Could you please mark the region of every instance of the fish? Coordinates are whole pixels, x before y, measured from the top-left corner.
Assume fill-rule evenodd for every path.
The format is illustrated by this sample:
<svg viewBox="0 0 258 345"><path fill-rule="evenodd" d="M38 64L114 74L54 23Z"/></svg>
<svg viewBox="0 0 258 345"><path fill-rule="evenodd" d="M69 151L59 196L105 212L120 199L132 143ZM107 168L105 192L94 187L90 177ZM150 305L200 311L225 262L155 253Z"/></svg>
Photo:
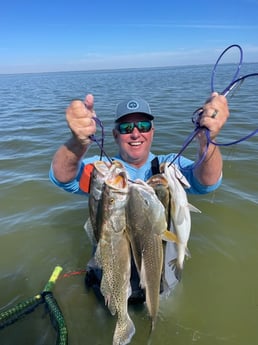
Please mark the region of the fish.
<svg viewBox="0 0 258 345"><path fill-rule="evenodd" d="M117 314L117 320L113 336L113 345L125 345L129 343L135 333L135 326L128 313L128 299L131 294L130 276L131 274L131 252L129 240L125 231L126 227L125 209L128 198L128 181L126 172L120 166L108 173L103 184L102 191L102 196L99 203L97 214L99 221L99 238L95 255L95 259L97 263L102 270L102 276L100 288L101 292L112 315Z"/></svg>
<svg viewBox="0 0 258 345"><path fill-rule="evenodd" d="M156 194L159 199L163 205L165 210L165 215L168 228L169 232L175 230L171 227L172 221L171 223L170 204L170 192L167 180L163 173L158 173L150 177L147 181L146 181L148 185L152 187ZM166 270L166 261L165 263L166 252L169 258L172 254L173 255L170 261L175 257L176 253L175 244L173 243L168 243L168 241L163 241L163 253L164 257L163 264L161 279L161 283L160 292L165 295L169 295L170 291L171 291L170 286L171 284L167 281ZM169 270L170 273L170 267ZM171 281L171 276L170 279Z"/></svg>
<svg viewBox="0 0 258 345"><path fill-rule="evenodd" d="M170 192L167 179L166 178L163 174L159 173L152 176L148 179L146 183L153 188L157 196L163 205L165 210L165 213L167 224L169 227L171 215L170 214Z"/></svg>
<svg viewBox="0 0 258 345"><path fill-rule="evenodd" d="M99 227L97 215L99 207L100 202L102 197L102 193L103 185L108 173L109 173L110 167L107 162L101 161L97 161L92 165L94 166L92 174L91 174L89 199L88 200L89 217L84 226L87 234L93 245L97 243L99 239Z"/></svg>
<svg viewBox="0 0 258 345"><path fill-rule="evenodd" d="M146 299L146 303L149 315L151 319L151 331L155 327L159 306L160 283L163 264L163 251L162 240L169 238L164 207L158 198L151 186L141 180L137 180L129 184L129 195L126 208L126 227L132 250L133 256L140 279L140 285L145 291Z"/></svg>
<svg viewBox="0 0 258 345"><path fill-rule="evenodd" d="M100 203L101 202L104 182L113 171L120 171L123 169L123 165L118 161L113 161L111 165L109 162L99 161L93 163L94 168L91 175L89 195L88 201L89 217L84 226L84 228L89 238L93 245L95 245L99 242L100 230L99 217L96 216L99 211Z"/></svg>
<svg viewBox="0 0 258 345"><path fill-rule="evenodd" d="M176 262L172 261L170 265L176 265L175 270L175 274L178 280L181 280L184 264L185 256L191 257L190 252L188 248L188 241L190 236L191 226L191 218L190 211L196 212L200 213L201 211L189 203L188 202L187 195L185 189L190 188L190 184L175 164L170 164L166 163L161 166L162 172L167 179L170 192L171 215L173 223L177 237L177 257Z"/></svg>

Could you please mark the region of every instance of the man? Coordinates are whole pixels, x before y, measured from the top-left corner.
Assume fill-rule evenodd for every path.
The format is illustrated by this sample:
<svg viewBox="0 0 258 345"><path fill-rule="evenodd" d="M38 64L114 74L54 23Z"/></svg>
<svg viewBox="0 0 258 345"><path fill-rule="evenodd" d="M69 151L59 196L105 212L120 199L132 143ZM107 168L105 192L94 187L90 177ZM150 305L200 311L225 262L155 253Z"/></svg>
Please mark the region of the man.
<svg viewBox="0 0 258 345"><path fill-rule="evenodd" d="M146 181L153 173L153 169L155 160L155 155L150 151L155 129L153 121L154 117L148 103L143 99L136 97L121 102L117 107L113 136L118 147L118 155L114 158L122 161L127 170L131 180L138 178ZM80 182L84 177L85 166L99 159L98 156L83 158L92 142L90 138L96 131L96 125L94 107L94 97L90 94L86 96L84 102L77 100L72 102L67 109L66 114L67 123L72 132L72 136L65 144L60 147L54 155L50 171L50 177L51 181L61 188L69 192L82 194L86 191L82 190ZM180 166L187 167L183 172L192 187L187 192L192 193L201 194L210 192L216 189L220 185L222 177L222 157L218 146L211 144L207 147L207 140L204 129L198 134L199 148L197 160L199 160L207 149L205 157L194 169L190 169L194 162L183 157L180 158ZM205 127L209 129L211 139L214 141L219 132L227 120L229 113L226 97L213 93L210 98L203 106L198 121L201 127ZM176 154L170 153L170 154L157 156L159 164L165 161L171 162ZM87 266L94 268L94 260ZM172 276L171 285L173 285L174 278ZM137 285L135 282L133 279L132 284Z"/></svg>

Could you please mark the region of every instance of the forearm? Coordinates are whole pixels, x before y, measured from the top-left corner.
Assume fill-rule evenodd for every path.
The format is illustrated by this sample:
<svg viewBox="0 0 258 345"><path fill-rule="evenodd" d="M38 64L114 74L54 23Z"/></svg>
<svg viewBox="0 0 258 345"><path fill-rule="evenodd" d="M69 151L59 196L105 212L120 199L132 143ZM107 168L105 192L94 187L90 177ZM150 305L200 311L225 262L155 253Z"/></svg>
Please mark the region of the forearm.
<svg viewBox="0 0 258 345"><path fill-rule="evenodd" d="M220 150L218 146L211 144L210 143L206 154L204 159L201 164L197 165L197 166L194 171L195 176L201 184L208 186L210 186L218 182L222 174L222 170L223 164L222 156ZM202 145L201 145L197 160L198 162L202 158L206 148Z"/></svg>
<svg viewBox="0 0 258 345"><path fill-rule="evenodd" d="M84 145L83 145L73 137L68 140L65 144L61 146L55 154L53 158L52 165L53 172L56 179L60 182L65 183L70 181L74 179L78 173L78 169L80 161L90 145L90 142Z"/></svg>
<svg viewBox="0 0 258 345"><path fill-rule="evenodd" d="M67 183L74 180L78 172L80 162L82 158L91 144L91 140L90 137L95 134L96 130L95 113L93 109L94 101L93 95L88 94L83 102L79 100L72 101L66 111L66 119L69 127L72 133L72 137L65 144L60 147L54 156L52 162L52 168L51 172L54 174L54 178L61 183Z"/></svg>
<svg viewBox="0 0 258 345"><path fill-rule="evenodd" d="M197 158L197 163L203 158L203 154L206 152L204 159L198 164L194 171L194 175L201 184L207 186L211 186L217 183L221 177L223 165L222 155L218 146L211 143L209 141L215 142L218 135L221 129L225 123L229 115L229 110L227 105L227 101L225 97L216 93L212 93L211 97L202 108L202 110L199 115L198 121L199 131L197 136L200 146ZM207 148L207 140L209 140L208 151Z"/></svg>

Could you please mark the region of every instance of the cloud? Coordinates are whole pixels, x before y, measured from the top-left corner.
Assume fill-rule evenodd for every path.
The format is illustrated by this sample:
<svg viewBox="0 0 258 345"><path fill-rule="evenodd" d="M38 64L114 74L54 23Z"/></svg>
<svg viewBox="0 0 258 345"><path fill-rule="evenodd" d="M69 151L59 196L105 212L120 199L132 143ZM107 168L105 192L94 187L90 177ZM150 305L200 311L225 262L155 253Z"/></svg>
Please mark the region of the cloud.
<svg viewBox="0 0 258 345"><path fill-rule="evenodd" d="M157 51L126 54L101 54L93 52L88 52L80 59L69 60L69 63L63 60L56 63L35 61L32 63L20 64L5 66L3 71L0 68L0 73L26 73L64 71L96 70L105 69L141 68L148 67L160 67L186 65L214 64L217 58L225 48L224 44L219 47L211 48L191 49L183 48L171 51ZM258 46L254 45L247 45L242 47L244 52L244 63L249 62L258 62ZM239 58L239 53L237 49L232 49L232 53L228 53L223 58L223 62L237 62Z"/></svg>

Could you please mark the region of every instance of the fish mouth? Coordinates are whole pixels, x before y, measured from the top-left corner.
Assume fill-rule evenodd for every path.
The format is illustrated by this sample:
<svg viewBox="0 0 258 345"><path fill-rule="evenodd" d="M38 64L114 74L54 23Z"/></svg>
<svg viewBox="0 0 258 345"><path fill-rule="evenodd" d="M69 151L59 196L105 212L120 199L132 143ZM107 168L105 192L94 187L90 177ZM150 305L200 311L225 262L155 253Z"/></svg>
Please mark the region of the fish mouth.
<svg viewBox="0 0 258 345"><path fill-rule="evenodd" d="M107 185L112 188L118 190L123 190L127 188L128 186L128 181L127 176L125 172L121 172L113 176L112 176L105 181L106 185Z"/></svg>
<svg viewBox="0 0 258 345"><path fill-rule="evenodd" d="M96 169L100 174L105 175L109 173L110 172L114 171L116 169L122 169L124 168L122 163L118 161L113 161L112 163L103 161L101 161L100 160L93 163Z"/></svg>
<svg viewBox="0 0 258 345"><path fill-rule="evenodd" d="M167 188L168 186L168 182L165 176L161 174L158 174L154 175L148 179L147 184L148 184L154 188L154 187L158 186L162 186Z"/></svg>
<svg viewBox="0 0 258 345"><path fill-rule="evenodd" d="M120 169L124 168L123 164L120 162L116 160L112 162L111 167L113 169L118 168L122 168Z"/></svg>
<svg viewBox="0 0 258 345"><path fill-rule="evenodd" d="M100 174L104 175L110 170L111 164L107 162L101 161L97 161L93 163L95 168Z"/></svg>

